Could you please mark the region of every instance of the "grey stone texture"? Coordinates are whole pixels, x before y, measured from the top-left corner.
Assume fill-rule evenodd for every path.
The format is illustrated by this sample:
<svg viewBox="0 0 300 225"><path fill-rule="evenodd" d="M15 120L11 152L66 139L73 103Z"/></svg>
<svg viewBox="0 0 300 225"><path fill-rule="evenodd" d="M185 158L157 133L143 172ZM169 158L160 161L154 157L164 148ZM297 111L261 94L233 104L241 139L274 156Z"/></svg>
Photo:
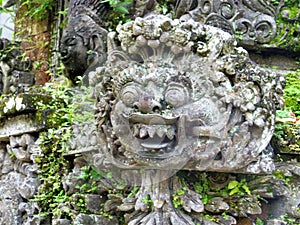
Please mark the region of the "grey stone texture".
<svg viewBox="0 0 300 225"><path fill-rule="evenodd" d="M38 175L37 162L44 156L41 147L40 132L47 130L47 111L37 113L32 96L26 91L34 82L30 61L22 62L14 59L20 52L6 52L10 43L1 39L0 46L4 53L0 59L0 90L2 94L12 94L1 102L0 125L0 224L15 225L39 225L46 224L59 225L80 224L118 225L152 225L237 224L244 218L253 223L259 218L269 225L286 224L290 221L299 222L299 183L300 169L298 156L290 155L280 161L274 161L275 154L269 143L273 135L275 123L275 111L283 105L282 95L285 82L283 76L286 70L295 69L292 57L264 55L252 51L260 50L271 51L270 42L277 37L279 28L275 21L283 5L274 6L267 1L235 1L203 0L170 1L169 5L174 11L174 18L159 14L156 9L158 2L153 0L136 1L130 22L118 26L115 30L108 32L102 25L111 10L108 5L95 0L74 0L70 2L69 21L62 38L60 51L70 79L75 84L80 76L84 76L83 83L93 89L94 106L87 103L81 111L95 110L95 120L71 125L72 134L68 142L69 151L61 154L73 165L61 181L62 190L69 197L70 201L58 203L57 208L62 213L55 215L52 211L46 218L38 214L42 209L34 200L43 180ZM280 72L261 67L276 65L282 68ZM288 11L281 11L284 18L290 18ZM88 93L75 91L77 95L84 96Z"/></svg>

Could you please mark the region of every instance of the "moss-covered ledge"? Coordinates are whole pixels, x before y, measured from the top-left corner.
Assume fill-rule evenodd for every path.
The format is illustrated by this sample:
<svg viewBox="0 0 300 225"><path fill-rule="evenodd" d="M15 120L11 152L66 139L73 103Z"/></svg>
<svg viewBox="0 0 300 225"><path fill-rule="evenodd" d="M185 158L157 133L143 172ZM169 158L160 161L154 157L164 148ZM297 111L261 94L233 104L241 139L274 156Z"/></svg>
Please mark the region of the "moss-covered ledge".
<svg viewBox="0 0 300 225"><path fill-rule="evenodd" d="M45 103L50 101L51 97L43 94L36 94L20 93L22 94L10 95L2 95L0 101L0 141L8 140L10 136L14 136L21 135L27 133L34 133L39 132L43 130L47 127L47 120L49 120L52 111L46 110L37 110L38 104Z"/></svg>

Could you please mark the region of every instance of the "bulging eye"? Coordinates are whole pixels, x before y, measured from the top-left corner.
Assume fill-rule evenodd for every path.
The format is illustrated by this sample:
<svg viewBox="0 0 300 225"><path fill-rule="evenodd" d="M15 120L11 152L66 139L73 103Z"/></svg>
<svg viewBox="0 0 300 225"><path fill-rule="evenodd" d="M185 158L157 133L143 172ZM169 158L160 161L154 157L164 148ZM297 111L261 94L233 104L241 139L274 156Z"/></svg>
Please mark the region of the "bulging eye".
<svg viewBox="0 0 300 225"><path fill-rule="evenodd" d="M188 91L185 86L182 85L177 83L171 83L167 89L165 93L165 99L166 103L174 107L178 107L184 105L189 99L189 95Z"/></svg>
<svg viewBox="0 0 300 225"><path fill-rule="evenodd" d="M141 90L136 84L132 84L123 88L123 89L120 93L120 97L123 103L128 106L132 107L134 103L138 101L141 94Z"/></svg>

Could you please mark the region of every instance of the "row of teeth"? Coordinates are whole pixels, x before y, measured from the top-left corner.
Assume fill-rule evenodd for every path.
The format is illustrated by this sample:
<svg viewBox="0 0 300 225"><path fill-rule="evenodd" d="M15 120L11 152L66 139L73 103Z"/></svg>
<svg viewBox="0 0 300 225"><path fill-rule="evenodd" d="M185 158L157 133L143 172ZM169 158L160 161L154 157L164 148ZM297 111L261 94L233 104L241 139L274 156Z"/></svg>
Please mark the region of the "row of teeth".
<svg viewBox="0 0 300 225"><path fill-rule="evenodd" d="M146 125L137 124L133 125L133 135L138 138L144 138L148 136L151 138L152 138L156 135L161 138L167 136L169 140L173 140L175 136L176 132L175 133L175 128L174 126L158 125L154 125L148 126Z"/></svg>
<svg viewBox="0 0 300 225"><path fill-rule="evenodd" d="M168 148L160 149L146 149L142 152L144 153L149 154L163 154L167 153L172 152L173 149L170 147L166 147Z"/></svg>

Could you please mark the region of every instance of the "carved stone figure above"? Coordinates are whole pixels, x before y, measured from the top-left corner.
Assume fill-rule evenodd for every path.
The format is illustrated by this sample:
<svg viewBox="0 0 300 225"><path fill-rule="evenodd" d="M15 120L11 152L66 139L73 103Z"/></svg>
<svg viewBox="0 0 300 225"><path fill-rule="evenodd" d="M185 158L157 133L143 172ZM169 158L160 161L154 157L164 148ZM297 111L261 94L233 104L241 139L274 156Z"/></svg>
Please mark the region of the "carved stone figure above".
<svg viewBox="0 0 300 225"><path fill-rule="evenodd" d="M223 1L217 0L174 0L164 3L154 0L149 0L145 1L134 1L133 4L126 5L125 10L131 12L125 17L131 19L152 14L157 14L161 13L166 14L170 17L186 21L190 19L199 22L219 28L233 35L237 40L238 44L250 50L260 50L264 51L270 49L281 52L282 50L297 54L299 47L299 41L297 37L299 32L299 12L297 12L297 3L293 1L289 2L280 1L252 0L245 0L241 1L227 0ZM106 60L106 50L102 41L106 39L106 30L115 30L115 25L122 16L112 16L115 11L111 6L109 2L104 2L100 0L87 1L79 0L72 0L70 4L68 17L70 22L62 39L61 49L62 59L67 69L69 76L74 83L77 76L82 76L93 70L97 66L101 65ZM113 22L113 18L119 18ZM100 57L96 56L97 53Z"/></svg>
<svg viewBox="0 0 300 225"><path fill-rule="evenodd" d="M106 5L96 1L77 1L75 0L70 2L70 6L68 26L65 30L61 41L61 45L60 49L62 61L67 69L68 76L75 85L78 76L83 76L90 71L103 64L106 59L106 48L104 44L106 40L107 31L101 27L102 22L101 18L107 14L108 10L105 9Z"/></svg>

